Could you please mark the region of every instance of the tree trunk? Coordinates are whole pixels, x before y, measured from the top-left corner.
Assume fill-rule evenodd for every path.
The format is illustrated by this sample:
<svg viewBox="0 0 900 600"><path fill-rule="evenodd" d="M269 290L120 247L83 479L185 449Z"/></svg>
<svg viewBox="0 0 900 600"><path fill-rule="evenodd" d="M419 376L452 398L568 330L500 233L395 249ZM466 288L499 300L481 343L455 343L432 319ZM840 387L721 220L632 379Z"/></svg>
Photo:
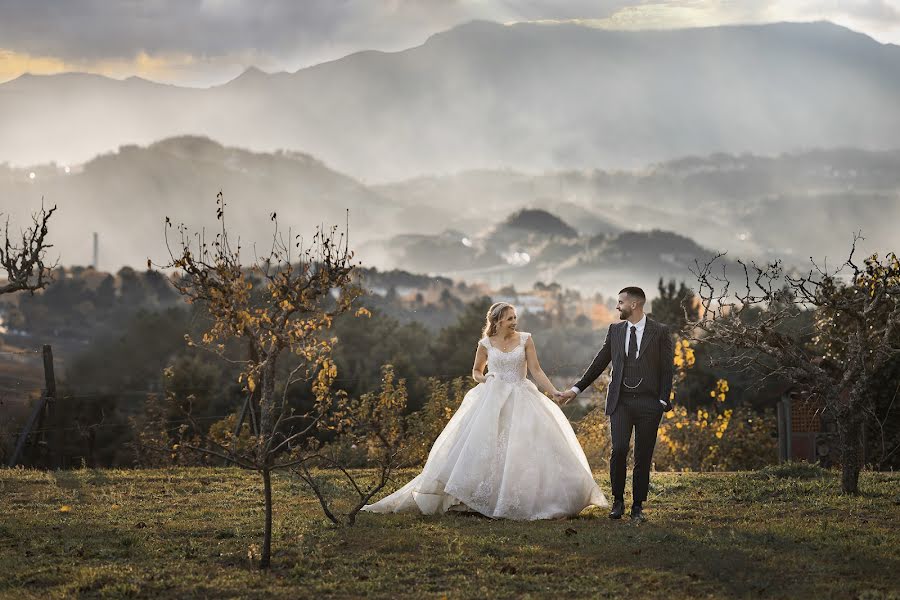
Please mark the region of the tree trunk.
<svg viewBox="0 0 900 600"><path fill-rule="evenodd" d="M260 406L259 439L257 447L257 462L261 465L264 484L265 506L265 525L263 546L260 565L261 570L269 568L271 559L272 517L271 463L269 454L268 445L275 433L274 428L275 424L274 405L274 383L277 354L271 353L265 359L260 370Z"/></svg>
<svg viewBox="0 0 900 600"><path fill-rule="evenodd" d="M257 448L257 461L261 464L268 464L268 445L272 437L276 433L273 429L275 422L274 408L275 368L277 355L271 354L266 357L260 368L260 380L258 384L260 388L259 412L259 434Z"/></svg>
<svg viewBox="0 0 900 600"><path fill-rule="evenodd" d="M841 448L841 460L842 472L841 481L843 494L855 494L859 493L858 484L862 461L862 440L861 436L862 420L858 414L853 411L839 417L838 429L840 434Z"/></svg>
<svg viewBox="0 0 900 600"><path fill-rule="evenodd" d="M265 524L263 546L261 555L260 568L265 569L270 568L271 556L272 518L272 502L271 473L269 469L265 468L262 472L264 485L265 507Z"/></svg>

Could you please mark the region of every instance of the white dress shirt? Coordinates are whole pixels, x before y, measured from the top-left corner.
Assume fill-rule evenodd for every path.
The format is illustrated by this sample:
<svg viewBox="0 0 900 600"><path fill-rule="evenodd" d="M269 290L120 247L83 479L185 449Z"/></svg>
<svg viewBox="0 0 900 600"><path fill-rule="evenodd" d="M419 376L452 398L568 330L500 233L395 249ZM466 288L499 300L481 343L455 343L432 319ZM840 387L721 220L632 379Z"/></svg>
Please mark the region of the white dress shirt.
<svg viewBox="0 0 900 600"><path fill-rule="evenodd" d="M636 328L637 350L636 358L639 358L640 352L640 346L647 319L646 315L643 315L640 321L634 324L629 323L626 330L625 345L625 354L627 357L629 343L631 332L632 325Z"/></svg>

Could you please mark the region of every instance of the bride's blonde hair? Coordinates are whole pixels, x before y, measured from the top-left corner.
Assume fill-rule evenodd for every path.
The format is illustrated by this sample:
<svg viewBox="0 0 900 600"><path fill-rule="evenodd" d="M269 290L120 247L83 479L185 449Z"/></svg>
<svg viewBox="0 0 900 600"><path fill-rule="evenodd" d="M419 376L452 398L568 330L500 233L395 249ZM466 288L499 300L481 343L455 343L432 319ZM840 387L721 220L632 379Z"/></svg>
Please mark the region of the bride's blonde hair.
<svg viewBox="0 0 900 600"><path fill-rule="evenodd" d="M504 312L508 309L515 309L511 304L504 302L495 302L489 309L486 314L486 322L482 334L483 337L491 337L495 335L497 331L497 323L502 317Z"/></svg>

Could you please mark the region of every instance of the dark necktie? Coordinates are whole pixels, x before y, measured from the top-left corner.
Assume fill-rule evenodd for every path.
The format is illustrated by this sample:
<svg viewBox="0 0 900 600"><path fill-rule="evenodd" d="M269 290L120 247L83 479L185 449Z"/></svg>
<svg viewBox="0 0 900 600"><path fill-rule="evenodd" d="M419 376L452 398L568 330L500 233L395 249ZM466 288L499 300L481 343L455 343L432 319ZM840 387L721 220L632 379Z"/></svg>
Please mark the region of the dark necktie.
<svg viewBox="0 0 900 600"><path fill-rule="evenodd" d="M630 336L628 350L627 354L629 359L633 360L637 360L637 347L636 326L632 325L630 328Z"/></svg>

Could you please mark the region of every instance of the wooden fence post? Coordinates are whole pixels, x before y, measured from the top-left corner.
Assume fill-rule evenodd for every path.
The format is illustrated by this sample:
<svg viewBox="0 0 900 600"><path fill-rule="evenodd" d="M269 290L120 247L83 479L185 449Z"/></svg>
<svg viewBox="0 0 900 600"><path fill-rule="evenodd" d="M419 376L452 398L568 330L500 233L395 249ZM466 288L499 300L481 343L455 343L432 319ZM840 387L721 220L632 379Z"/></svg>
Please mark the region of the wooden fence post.
<svg viewBox="0 0 900 600"><path fill-rule="evenodd" d="M42 349L45 380L45 393L47 400L45 409L44 422L53 425L51 434L46 436L48 440L48 467L60 468L62 459L62 437L59 422L53 424L52 418L57 409L57 393L52 349L50 345L43 345Z"/></svg>
<svg viewBox="0 0 900 600"><path fill-rule="evenodd" d="M782 395L782 397L777 406L778 443L779 455L779 463L789 462L793 460L792 410L792 400L790 390Z"/></svg>
<svg viewBox="0 0 900 600"><path fill-rule="evenodd" d="M784 430L784 405L783 400L779 400L777 404L777 422L778 444L778 454L779 464L783 464L786 460L787 455L786 446L786 442Z"/></svg>

